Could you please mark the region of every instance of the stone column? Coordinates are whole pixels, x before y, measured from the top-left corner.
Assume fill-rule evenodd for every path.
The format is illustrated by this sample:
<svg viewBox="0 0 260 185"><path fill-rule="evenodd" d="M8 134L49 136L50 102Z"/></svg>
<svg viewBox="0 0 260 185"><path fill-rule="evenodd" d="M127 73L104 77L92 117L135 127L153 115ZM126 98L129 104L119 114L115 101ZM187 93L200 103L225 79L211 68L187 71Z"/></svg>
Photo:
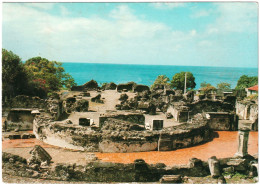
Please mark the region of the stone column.
<svg viewBox="0 0 260 185"><path fill-rule="evenodd" d="M211 175L213 178L219 177L221 175L220 170L220 164L216 157L214 156L212 156L212 157L208 159L208 162Z"/></svg>
<svg viewBox="0 0 260 185"><path fill-rule="evenodd" d="M243 157L247 155L248 155L248 143L249 133L250 129L245 127L242 128L241 127L238 133L239 144L238 145L238 150L236 154L235 153L235 157Z"/></svg>

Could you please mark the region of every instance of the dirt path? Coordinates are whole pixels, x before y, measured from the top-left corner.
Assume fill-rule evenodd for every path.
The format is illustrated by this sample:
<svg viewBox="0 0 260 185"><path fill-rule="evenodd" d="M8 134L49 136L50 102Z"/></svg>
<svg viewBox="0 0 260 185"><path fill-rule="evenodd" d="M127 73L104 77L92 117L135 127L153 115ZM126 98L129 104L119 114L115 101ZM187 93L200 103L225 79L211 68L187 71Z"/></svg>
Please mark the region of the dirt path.
<svg viewBox="0 0 260 185"><path fill-rule="evenodd" d="M218 138L214 138L214 140L205 144L193 147L175 150L176 151L159 152L155 151L151 152L129 153L95 153L97 157L103 161L111 162L128 163L132 163L136 159L142 158L148 163L152 164L157 163L164 163L167 165L183 164L187 164L190 158L195 157L203 160L207 160L210 156L215 156L218 158L232 157L236 153L237 149L238 142L237 137L238 137L237 132L219 131L221 132L216 132L220 135ZM85 158L86 153L73 150L65 149L46 144L36 139L21 139L17 140L4 140L2 143L3 151L19 155L25 158L30 158L29 152L32 148L36 144L40 145L46 149L52 157L55 163L60 163L64 162L71 163L84 164L87 162ZM250 132L248 150L249 154L253 155L258 153L258 132Z"/></svg>

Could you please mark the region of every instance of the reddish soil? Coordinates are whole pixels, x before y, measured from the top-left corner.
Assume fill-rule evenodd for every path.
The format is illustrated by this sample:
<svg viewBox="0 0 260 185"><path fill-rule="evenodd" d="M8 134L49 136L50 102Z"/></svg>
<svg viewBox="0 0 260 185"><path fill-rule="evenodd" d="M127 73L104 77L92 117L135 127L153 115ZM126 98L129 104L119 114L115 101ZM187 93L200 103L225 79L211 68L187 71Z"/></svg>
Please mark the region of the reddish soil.
<svg viewBox="0 0 260 185"><path fill-rule="evenodd" d="M216 133L220 136L213 139L213 141L200 145L188 148L180 149L174 151L160 152L155 151L151 152L129 153L95 153L97 157L103 161L111 162L126 163L132 163L136 159L142 158L148 163L152 164L159 163L164 163L169 166L179 164L187 164L190 158L195 157L203 160L207 160L210 156L215 156L218 158L232 157L236 153L238 144L238 132L221 131ZM40 145L45 148L54 148L59 151L61 148L50 145L44 143L36 139L18 139L16 140L6 140L2 141L2 147L3 151L13 148L30 148L36 145ZM248 148L249 154L253 155L258 153L258 132L250 132L249 139L249 143ZM67 152L71 152L71 156L76 156L77 152L70 150ZM60 151L59 155L62 155L62 151Z"/></svg>
<svg viewBox="0 0 260 185"><path fill-rule="evenodd" d="M236 153L238 144L238 132L221 131L216 133L220 134L218 138L214 138L212 142L208 142L208 143L188 148L180 149L173 151L159 152L155 151L151 152L131 153L96 153L96 156L104 161L123 163L132 163L136 159L144 159L148 163L152 164L159 163L164 163L169 166L179 164L187 164L190 158L195 157L205 161L212 156L216 156L218 158L232 157ZM258 132L250 132L248 150L251 155L258 153Z"/></svg>
<svg viewBox="0 0 260 185"><path fill-rule="evenodd" d="M3 140L2 143L2 150L4 150L10 148L27 148L34 147L36 145L40 145L45 148L59 148L51 145L46 144L43 142L37 139L33 138L34 139L21 139L7 140Z"/></svg>

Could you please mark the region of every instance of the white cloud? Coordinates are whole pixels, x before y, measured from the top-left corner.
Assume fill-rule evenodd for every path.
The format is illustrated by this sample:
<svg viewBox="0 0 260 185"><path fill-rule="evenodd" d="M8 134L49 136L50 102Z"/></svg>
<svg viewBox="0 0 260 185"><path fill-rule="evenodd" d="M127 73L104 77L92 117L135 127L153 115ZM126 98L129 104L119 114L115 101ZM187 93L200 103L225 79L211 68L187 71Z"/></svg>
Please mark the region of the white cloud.
<svg viewBox="0 0 260 185"><path fill-rule="evenodd" d="M17 43L23 43L25 48L30 48L35 51L20 57L24 59L35 56L35 53L40 53L44 57L55 60L70 61L87 61L92 62L105 61L114 62L125 60L131 63L138 58L143 61L148 60L153 60L161 55L168 55L168 51L173 55L182 48L183 42L187 41L196 35L196 30L184 32L173 30L164 24L156 22L151 22L140 19L134 15L132 10L127 5L119 6L110 12L111 19L101 18L97 17L87 18L80 17L76 18L63 17L53 16L42 11L18 4L13 4L4 6L4 21L3 28L5 31L5 43L10 43L10 38L13 37ZM26 39L26 43L22 42ZM70 54L73 50L73 55Z"/></svg>
<svg viewBox="0 0 260 185"><path fill-rule="evenodd" d="M48 10L52 9L54 5L54 3L38 3L35 2L31 3L25 3L23 4L29 7L32 7L37 9Z"/></svg>
<svg viewBox="0 0 260 185"><path fill-rule="evenodd" d="M231 3L225 2L227 3L215 3L216 7L217 7L216 10L219 15L219 16L214 24L209 25L208 30L209 33L212 33L212 30L217 30L222 33L231 32L248 32L246 33L252 32L256 33L257 31L257 15L258 7L257 3L237 2L229 2Z"/></svg>
<svg viewBox="0 0 260 185"><path fill-rule="evenodd" d="M211 9L206 9L208 10L203 9L201 10L195 11L191 16L191 18L198 18L205 17L209 16L212 11Z"/></svg>
<svg viewBox="0 0 260 185"><path fill-rule="evenodd" d="M252 26L258 22L254 19L256 14L248 12L254 10L241 10L242 15L235 16L242 7L232 6L236 11L232 10L228 11L226 6L217 4L218 17L215 22L208 26L206 30L200 31L195 27L189 30L184 31L176 30L161 22L151 21L141 18L135 14L135 12L126 5L122 5L117 7L110 12L107 17L79 17L61 16L63 7L60 10L61 15L52 15L47 13L45 9L41 9L19 3L4 3L3 8L3 46L7 49L12 50L24 60L38 55L53 60L69 62L100 62L123 63L137 63L158 64L159 61L162 64L191 65L192 61L199 61L196 65L209 65L212 60L215 64L220 61L225 65L230 58L227 54L226 48L231 47L233 43L229 42L219 36L234 31L233 29L242 29L242 31L248 31L244 28L245 23ZM231 28L223 26L231 22L235 26ZM239 21L243 26L238 25Z"/></svg>
<svg viewBox="0 0 260 185"><path fill-rule="evenodd" d="M61 5L60 8L61 14L62 16L66 16L70 14L69 10L65 7Z"/></svg>
<svg viewBox="0 0 260 185"><path fill-rule="evenodd" d="M159 3L151 3L151 7L152 6L157 9L163 9L161 10L168 9L172 9L180 7L184 7L185 5L185 3L172 2L166 3L161 3L157 2Z"/></svg>

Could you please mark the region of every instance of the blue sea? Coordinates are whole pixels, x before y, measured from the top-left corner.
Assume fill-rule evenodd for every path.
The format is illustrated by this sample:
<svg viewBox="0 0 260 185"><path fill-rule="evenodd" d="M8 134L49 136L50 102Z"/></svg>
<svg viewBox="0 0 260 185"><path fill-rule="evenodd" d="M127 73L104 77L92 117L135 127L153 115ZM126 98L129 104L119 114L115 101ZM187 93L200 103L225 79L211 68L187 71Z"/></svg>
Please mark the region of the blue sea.
<svg viewBox="0 0 260 185"><path fill-rule="evenodd" d="M195 78L196 85L195 89L199 89L202 82L206 82L211 84L215 86L219 83L226 82L231 84L231 88L235 88L238 80L242 75L254 76L258 76L258 68L246 68L224 67L216 67L194 66L184 66L162 65L146 65L112 64L88 63L63 63L63 66L68 73L73 77L78 85L81 85L92 79L96 80L100 84L107 82L113 82L117 84L126 82L133 81L139 84L144 84L149 86L153 84L158 75L165 75L171 80L174 74L184 71L185 72L192 72Z"/></svg>

